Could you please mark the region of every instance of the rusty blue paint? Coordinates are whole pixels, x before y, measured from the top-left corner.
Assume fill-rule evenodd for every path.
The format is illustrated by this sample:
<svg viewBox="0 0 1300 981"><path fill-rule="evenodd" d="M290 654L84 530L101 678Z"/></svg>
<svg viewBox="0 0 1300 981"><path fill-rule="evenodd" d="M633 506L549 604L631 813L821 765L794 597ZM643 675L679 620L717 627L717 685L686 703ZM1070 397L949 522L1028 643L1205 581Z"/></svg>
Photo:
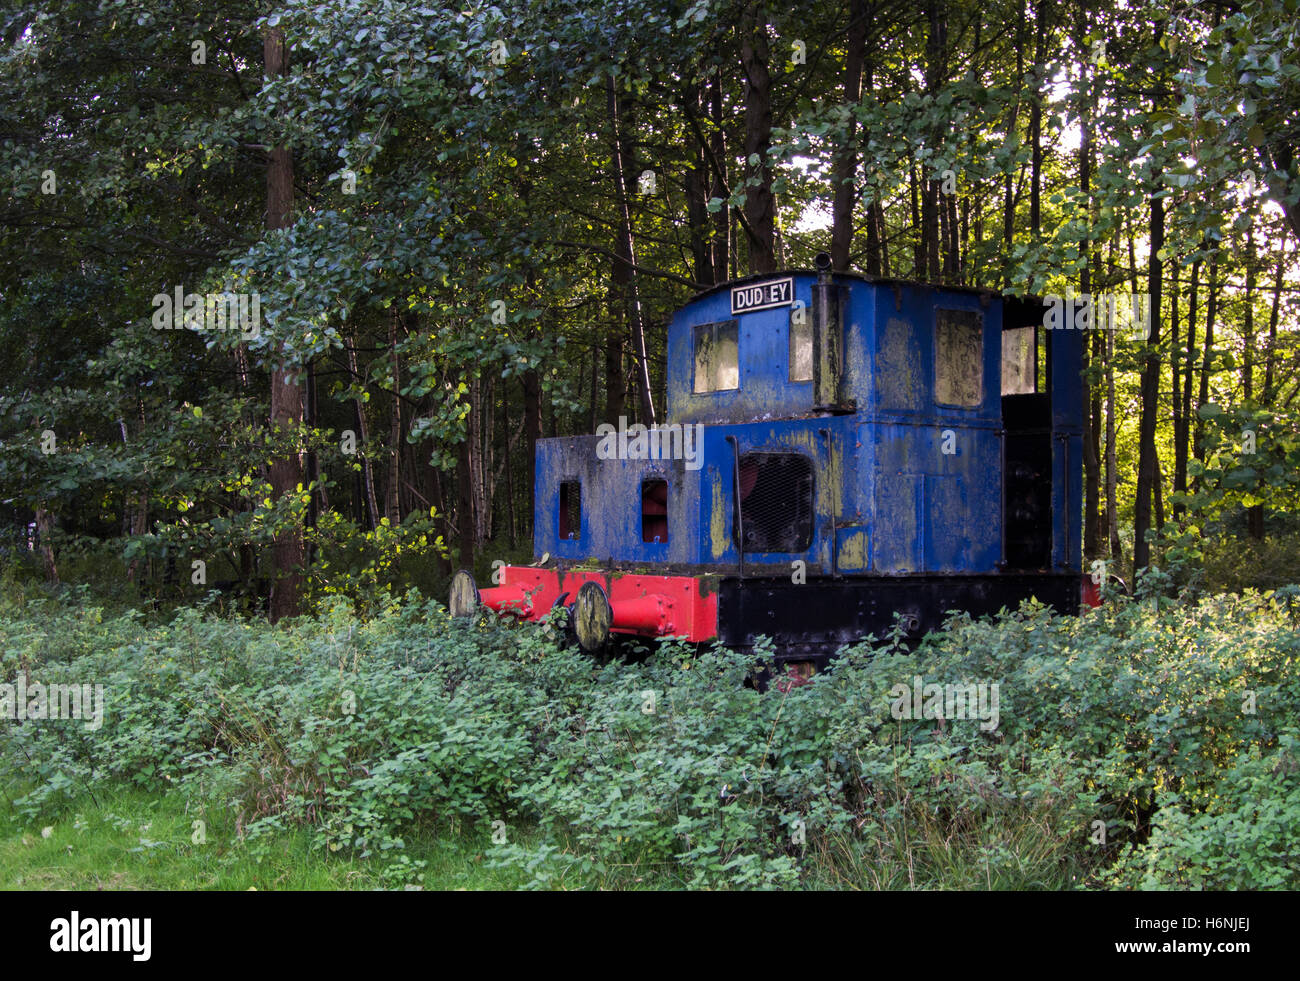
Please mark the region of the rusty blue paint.
<svg viewBox="0 0 1300 981"><path fill-rule="evenodd" d="M746 570L787 573L796 558L825 573L835 560L842 575L881 575L989 573L999 570L1002 554L1000 341L1005 302L997 294L841 276L845 395L855 411L833 415L814 411L812 382L790 382L789 306L731 315L729 284L699 295L675 314L668 333L668 423L704 423L701 467L692 471L680 461L598 459L596 436L540 440L537 445L535 551L568 562L588 560L640 567L660 565L733 566L740 560L733 533L734 457L729 435L746 452L799 452L811 457L815 476L815 527L811 545L804 553L745 553ZM1052 565L1077 569L1080 563L1082 438L1081 339L1076 331L1047 332L1052 400ZM980 399L967 407L936 402L936 310L977 313L983 332ZM693 328L733 319L739 323L739 387L700 395L694 392ZM641 484L652 477L668 481L668 542L641 541ZM582 483L581 534L576 540L559 540L559 485L569 479ZM793 272L793 297L810 308L815 273Z"/></svg>

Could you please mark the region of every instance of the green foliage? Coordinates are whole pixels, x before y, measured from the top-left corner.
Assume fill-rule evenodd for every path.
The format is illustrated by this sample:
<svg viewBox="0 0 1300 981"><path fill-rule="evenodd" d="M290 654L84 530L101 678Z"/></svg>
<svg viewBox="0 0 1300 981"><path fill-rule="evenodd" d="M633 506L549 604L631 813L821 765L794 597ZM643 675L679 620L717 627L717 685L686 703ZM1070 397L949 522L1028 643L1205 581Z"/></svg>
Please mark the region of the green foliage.
<svg viewBox="0 0 1300 981"><path fill-rule="evenodd" d="M1233 761L1220 777L1221 793L1206 805L1189 807L1174 793L1160 794L1149 840L1143 848L1128 850L1104 878L1107 883L1142 889L1294 889L1299 852L1295 830L1300 823L1300 729L1293 725L1280 734L1275 750L1264 754L1257 746Z"/></svg>
<svg viewBox="0 0 1300 981"><path fill-rule="evenodd" d="M236 834L253 848L299 828L323 854L382 860L382 882L414 884L425 871L408 847L413 835L473 833L491 840L490 865L537 887L596 882L692 887L905 886L1295 888L1300 827L1296 765L1300 606L1289 588L1273 594L1212 597L1193 604L1118 600L1078 618L1058 617L1033 605L991 621L959 616L911 652L895 643L859 646L812 680L778 679L764 694L747 685L765 656L666 645L642 663L597 664L532 627L451 622L441 606L413 594L361 621L341 597L323 617L279 628L185 610L161 625L31 596L8 603L0 630L0 675L105 684L109 714L97 732L75 720L0 724L5 794L28 821L53 821L123 786L180 796L189 806L228 813ZM995 730L986 718L896 718L896 684L910 688L916 675L927 684L998 684L1001 704Z"/></svg>
<svg viewBox="0 0 1300 981"><path fill-rule="evenodd" d="M328 598L339 596L355 600L360 615L364 617L390 604L403 582L427 587L431 578L438 580L428 569L429 562L447 555L446 544L438 533L439 526L434 509L427 513L413 512L396 526L387 518L381 518L374 530L367 531L333 513L327 513L310 532L309 542L321 550L310 580L312 598L318 603L328 602ZM422 577L415 566L425 571Z"/></svg>
<svg viewBox="0 0 1300 981"><path fill-rule="evenodd" d="M1300 162L1296 155L1297 95L1300 90L1300 60L1294 40L1294 26L1300 7L1294 0L1244 0L1202 37L1189 37L1197 49L1178 79L1188 88L1176 133L1195 149L1206 180L1215 182L1225 175L1240 176L1244 171L1254 175L1250 193L1254 194L1256 180L1263 193L1281 206L1294 230L1300 234Z"/></svg>
<svg viewBox="0 0 1300 981"><path fill-rule="evenodd" d="M1245 524L1244 515L1239 512L1225 522L1229 533L1204 548L1202 583L1206 591L1240 591L1250 588L1279 588L1294 580L1296 568L1300 568L1300 537L1293 532L1259 541L1249 539L1240 528Z"/></svg>
<svg viewBox="0 0 1300 981"><path fill-rule="evenodd" d="M1188 476L1198 479L1200 489L1193 495L1176 495L1173 501L1185 503L1195 514L1216 513L1226 505L1252 506L1263 505L1293 512L1300 501L1300 418L1294 414L1261 410L1248 405L1225 408L1212 402L1199 407L1198 414L1206 425L1203 443L1206 454L1205 461L1189 461Z"/></svg>

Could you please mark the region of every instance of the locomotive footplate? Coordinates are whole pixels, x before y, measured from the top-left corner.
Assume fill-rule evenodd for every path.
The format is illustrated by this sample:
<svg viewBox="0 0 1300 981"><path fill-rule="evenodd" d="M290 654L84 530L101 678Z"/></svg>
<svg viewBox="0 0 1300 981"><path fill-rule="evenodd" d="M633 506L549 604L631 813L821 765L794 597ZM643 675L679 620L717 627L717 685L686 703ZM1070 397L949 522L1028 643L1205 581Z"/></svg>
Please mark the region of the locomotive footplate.
<svg viewBox="0 0 1300 981"><path fill-rule="evenodd" d="M658 575L624 571L577 568L564 570L527 566L506 566L500 569L498 583L480 590L467 572L460 572L453 580L449 608L455 617L471 614L480 604L501 615L539 622L558 606L571 610L581 646L588 649L600 648L611 635L681 638L691 642L703 642L717 635L717 575Z"/></svg>
<svg viewBox="0 0 1300 981"><path fill-rule="evenodd" d="M1077 614L1081 593L1079 573L1048 573L944 576L868 577L836 579L811 579L799 585L785 579L726 578L720 583L718 610L719 640L728 647L749 651L761 634L772 639L778 663L811 661L820 671L839 648L870 638L880 640L896 628L895 614L900 615L908 639L915 644L927 632L940 628L950 610L968 611L973 617L995 613L1002 608L1014 609L1025 599L1034 597L1063 614Z"/></svg>
<svg viewBox="0 0 1300 981"><path fill-rule="evenodd" d="M1064 614L1077 614L1081 601L1081 576L1074 572L812 578L800 584L786 578L676 575L664 576L585 569L558 570L533 567L506 566L499 584L480 591L466 572L457 575L449 605L454 615L470 614L480 603L499 614L539 622L557 605L569 609L582 647L596 650L613 635L653 637L677 636L698 644L717 638L725 647L751 651L760 635L772 639L776 666L791 662L810 662L821 670L841 647L888 636L901 621L907 641L915 643L927 632L940 628L949 611L958 610L979 616L1015 608L1030 596Z"/></svg>

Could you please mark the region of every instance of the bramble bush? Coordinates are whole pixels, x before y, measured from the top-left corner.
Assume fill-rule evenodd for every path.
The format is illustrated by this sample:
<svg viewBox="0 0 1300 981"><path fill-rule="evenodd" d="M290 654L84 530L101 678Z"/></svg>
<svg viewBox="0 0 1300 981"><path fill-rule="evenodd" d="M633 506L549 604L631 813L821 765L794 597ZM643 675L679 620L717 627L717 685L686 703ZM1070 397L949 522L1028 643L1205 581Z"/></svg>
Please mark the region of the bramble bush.
<svg viewBox="0 0 1300 981"><path fill-rule="evenodd" d="M1121 598L1078 617L1060 617L1032 603L991 620L956 615L912 651L895 640L857 646L812 680L780 679L763 693L747 685L771 651L745 654L666 643L641 663L596 663L532 625L453 622L440 604L411 593L361 621L341 597L316 618L277 627L188 607L161 623L136 614L107 617L82 594L0 599L0 679L104 684L108 706L103 728L89 732L81 721L0 722L0 782L16 809L33 821L47 820L113 784L184 795L197 808L227 808L248 840L289 824L309 827L319 848L362 855L391 854L399 883L404 839L416 829L451 835L471 824L492 832L491 863L522 868L539 888L577 883L728 888L811 886L906 887L1296 888L1300 883L1299 589L1172 601L1153 588L1142 601ZM974 718L894 718L892 687L925 684L998 684L998 728Z"/></svg>

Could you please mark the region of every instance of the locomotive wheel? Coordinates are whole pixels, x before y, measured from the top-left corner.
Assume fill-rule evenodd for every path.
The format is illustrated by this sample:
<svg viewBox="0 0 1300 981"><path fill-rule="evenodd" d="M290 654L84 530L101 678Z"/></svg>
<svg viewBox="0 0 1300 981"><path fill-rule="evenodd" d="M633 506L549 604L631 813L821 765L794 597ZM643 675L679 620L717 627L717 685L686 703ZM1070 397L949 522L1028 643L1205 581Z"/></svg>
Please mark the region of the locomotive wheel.
<svg viewBox="0 0 1300 981"><path fill-rule="evenodd" d="M459 618L472 616L477 612L480 606L480 596L472 574L465 570L459 570L454 575L451 582L448 607L453 617Z"/></svg>
<svg viewBox="0 0 1300 981"><path fill-rule="evenodd" d="M574 631L581 649L588 654L599 652L610 639L613 613L607 594L598 583L587 581L579 589L574 603L572 619Z"/></svg>

